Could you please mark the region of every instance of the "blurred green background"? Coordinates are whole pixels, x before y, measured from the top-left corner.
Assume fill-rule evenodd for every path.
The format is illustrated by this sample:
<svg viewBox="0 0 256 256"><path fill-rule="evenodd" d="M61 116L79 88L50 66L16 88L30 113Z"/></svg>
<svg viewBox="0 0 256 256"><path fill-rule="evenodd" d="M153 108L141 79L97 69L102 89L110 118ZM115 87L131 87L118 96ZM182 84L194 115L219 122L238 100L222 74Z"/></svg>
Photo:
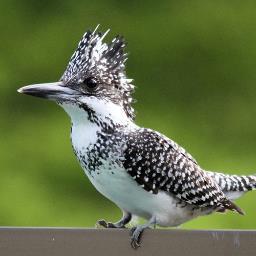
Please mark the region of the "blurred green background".
<svg viewBox="0 0 256 256"><path fill-rule="evenodd" d="M202 0L188 1L116 1L65 1L8 0L0 2L0 22L1 26L0 57L0 146L1 175L0 180L0 225L16 226L65 226L92 227L98 219L117 220L121 215L119 209L95 190L83 173L73 153L69 139L70 121L67 115L54 103L27 96L19 95L16 91L19 87L33 83L55 81L60 78L79 40L84 32L100 23L102 31L111 28L107 41L117 34L123 34L128 42L129 59L127 69L128 76L135 79L137 120L137 124L158 130L182 145L196 158L203 168L231 173L247 174L256 172L256 104L255 100L256 94L256 1L206 1ZM256 228L256 193L251 192L237 202L248 214L242 217L235 213L217 214L196 219L184 225L185 228Z"/></svg>

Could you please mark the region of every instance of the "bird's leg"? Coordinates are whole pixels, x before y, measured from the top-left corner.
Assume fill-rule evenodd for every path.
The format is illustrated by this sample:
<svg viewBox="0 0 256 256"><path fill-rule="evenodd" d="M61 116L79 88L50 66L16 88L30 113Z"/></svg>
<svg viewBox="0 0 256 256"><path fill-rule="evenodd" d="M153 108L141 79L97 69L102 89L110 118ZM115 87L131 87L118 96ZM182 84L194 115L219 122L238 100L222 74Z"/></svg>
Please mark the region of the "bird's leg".
<svg viewBox="0 0 256 256"><path fill-rule="evenodd" d="M148 223L141 225L133 227L130 231L131 241L131 245L134 249L138 249L136 248L140 247L140 243L143 231L148 228L150 228L151 225L154 225L154 229L156 224L156 218L153 216L149 221Z"/></svg>
<svg viewBox="0 0 256 256"><path fill-rule="evenodd" d="M132 217L131 213L127 212L126 213L124 210L122 219L115 223L107 222L104 220L99 220L97 223L98 225L103 227L106 228L126 228L125 225L129 223Z"/></svg>

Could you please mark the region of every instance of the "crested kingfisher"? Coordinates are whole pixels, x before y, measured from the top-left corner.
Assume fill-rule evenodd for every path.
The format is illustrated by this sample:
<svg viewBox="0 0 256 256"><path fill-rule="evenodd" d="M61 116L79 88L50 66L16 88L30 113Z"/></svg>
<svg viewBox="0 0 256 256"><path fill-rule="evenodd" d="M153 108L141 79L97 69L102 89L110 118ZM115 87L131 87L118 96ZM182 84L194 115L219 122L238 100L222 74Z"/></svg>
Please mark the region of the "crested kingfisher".
<svg viewBox="0 0 256 256"><path fill-rule="evenodd" d="M244 213L233 201L246 192L256 188L256 176L252 175L247 176L229 175L217 172L207 171L201 168L195 159L180 146L172 140L160 133L150 129L141 127L135 124L135 113L132 105L133 101L132 94L134 90L133 80L127 78L125 71L127 56L125 49L126 44L122 36L116 36L109 44L103 41L108 32L103 33L97 32L97 28L93 31L87 31L83 36L70 60L64 73L58 82L28 85L19 89L18 92L55 101L59 105L67 112L71 119L71 140L74 152L82 168L90 181L100 193L116 204L123 212L123 217L117 222L113 223L99 220L98 224L106 228L125 228L134 215L144 218L147 224L133 226L130 233L132 248L140 247L141 236L144 230L152 226L173 227L202 215L229 210L242 214Z"/></svg>

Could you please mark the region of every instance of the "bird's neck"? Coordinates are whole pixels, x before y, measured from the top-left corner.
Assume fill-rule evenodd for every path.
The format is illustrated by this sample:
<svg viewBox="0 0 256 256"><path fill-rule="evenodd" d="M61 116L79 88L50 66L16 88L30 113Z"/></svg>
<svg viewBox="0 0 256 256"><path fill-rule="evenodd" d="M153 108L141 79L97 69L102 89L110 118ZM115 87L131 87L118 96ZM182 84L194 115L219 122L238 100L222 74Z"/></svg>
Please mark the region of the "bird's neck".
<svg viewBox="0 0 256 256"><path fill-rule="evenodd" d="M96 145L100 138L105 137L105 139L112 137L112 134L117 133L128 132L133 130L137 127L132 120L127 117L120 108L112 106L106 106L103 108L98 109L96 108L92 109L87 105L64 104L61 105L71 118L72 124L71 135L71 139L74 151L78 158L81 163L84 161L79 156L86 155L85 152L89 153L91 145Z"/></svg>
<svg viewBox="0 0 256 256"><path fill-rule="evenodd" d="M86 126L93 126L97 127L97 130L107 131L111 132L111 130L115 130L120 127L132 127L136 125L133 122L126 114L122 107L116 104L112 103L106 103L104 104L90 101L92 102L87 102L83 104L62 103L61 105L70 117L72 122L72 126L82 126L86 129Z"/></svg>

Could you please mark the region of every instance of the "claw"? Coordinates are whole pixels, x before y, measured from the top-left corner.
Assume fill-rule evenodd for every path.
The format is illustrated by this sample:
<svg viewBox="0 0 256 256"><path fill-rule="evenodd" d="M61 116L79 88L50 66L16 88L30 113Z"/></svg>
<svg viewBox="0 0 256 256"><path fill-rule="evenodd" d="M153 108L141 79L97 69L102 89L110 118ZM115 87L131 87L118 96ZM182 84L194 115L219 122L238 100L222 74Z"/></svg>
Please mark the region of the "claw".
<svg viewBox="0 0 256 256"><path fill-rule="evenodd" d="M96 224L96 225L106 228L108 228L108 223L104 220L98 220Z"/></svg>
<svg viewBox="0 0 256 256"><path fill-rule="evenodd" d="M131 244L132 248L136 250L137 249L140 247L140 244L138 243L139 242L132 239L131 242Z"/></svg>
<svg viewBox="0 0 256 256"><path fill-rule="evenodd" d="M129 213L124 211L123 214L123 218L117 222L116 223L106 222L105 220L101 220L97 221L96 226L97 227L102 226L100 227L109 228L126 228L125 225L129 223L131 219L132 215Z"/></svg>
<svg viewBox="0 0 256 256"><path fill-rule="evenodd" d="M117 224L109 222L107 222L104 220L101 220L97 221L96 225L99 226L106 228L126 228L125 226L118 223Z"/></svg>
<svg viewBox="0 0 256 256"><path fill-rule="evenodd" d="M144 228L142 228L139 226L137 227L133 227L130 231L131 241L131 245L133 249L137 249L141 246L140 245L141 236L144 230Z"/></svg>

